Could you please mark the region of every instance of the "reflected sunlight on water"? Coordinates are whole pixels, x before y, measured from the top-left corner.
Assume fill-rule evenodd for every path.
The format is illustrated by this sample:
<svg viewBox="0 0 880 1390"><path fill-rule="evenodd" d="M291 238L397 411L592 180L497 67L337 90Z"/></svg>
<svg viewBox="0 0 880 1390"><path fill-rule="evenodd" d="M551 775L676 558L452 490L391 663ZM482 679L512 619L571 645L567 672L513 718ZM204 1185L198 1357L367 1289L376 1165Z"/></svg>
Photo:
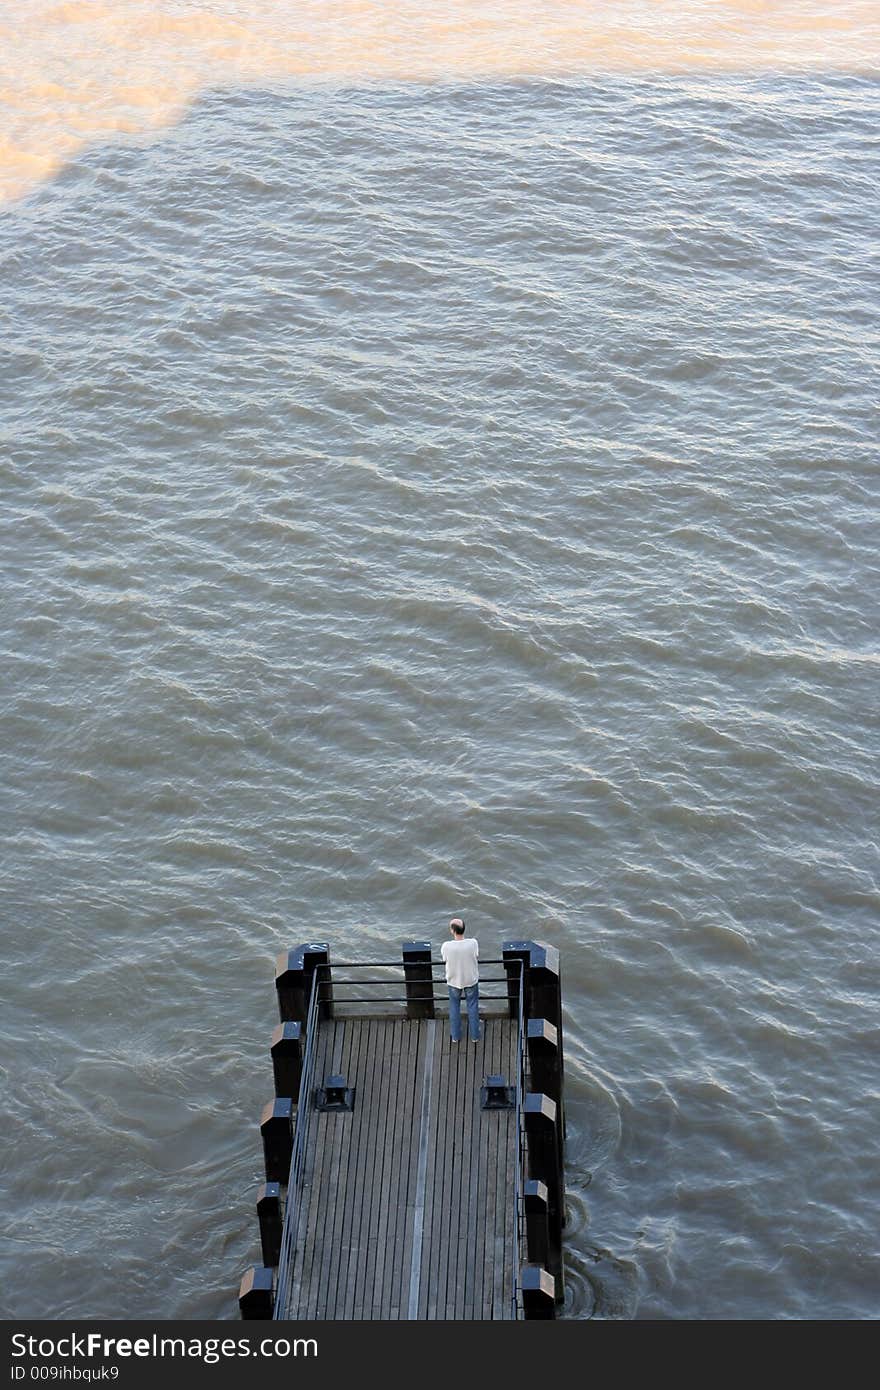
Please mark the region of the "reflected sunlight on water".
<svg viewBox="0 0 880 1390"><path fill-rule="evenodd" d="M248 86L286 78L423 80L619 71L831 69L865 70L879 64L880 22L876 4L855 0L830 7L815 0L727 0L626 0L622 3L557 0L536 7L527 0L451 0L425 7L408 0L305 0L293 7L288 0L116 0L111 6L98 0L30 0L26 7L4 0L0 4L0 92L6 113L0 128L0 201L22 196L89 143L144 133L176 121L198 94L208 88Z"/></svg>

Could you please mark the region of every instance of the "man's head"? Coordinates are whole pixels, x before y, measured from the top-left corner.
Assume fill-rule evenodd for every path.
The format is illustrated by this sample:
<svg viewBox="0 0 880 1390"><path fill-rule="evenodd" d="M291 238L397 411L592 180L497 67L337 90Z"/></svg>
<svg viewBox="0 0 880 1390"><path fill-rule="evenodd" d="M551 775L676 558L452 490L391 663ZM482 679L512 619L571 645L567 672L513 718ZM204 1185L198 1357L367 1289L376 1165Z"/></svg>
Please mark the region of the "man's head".
<svg viewBox="0 0 880 1390"><path fill-rule="evenodd" d="M450 920L450 929L453 935L458 938L462 938L464 936L465 928L465 924L463 919L457 917Z"/></svg>

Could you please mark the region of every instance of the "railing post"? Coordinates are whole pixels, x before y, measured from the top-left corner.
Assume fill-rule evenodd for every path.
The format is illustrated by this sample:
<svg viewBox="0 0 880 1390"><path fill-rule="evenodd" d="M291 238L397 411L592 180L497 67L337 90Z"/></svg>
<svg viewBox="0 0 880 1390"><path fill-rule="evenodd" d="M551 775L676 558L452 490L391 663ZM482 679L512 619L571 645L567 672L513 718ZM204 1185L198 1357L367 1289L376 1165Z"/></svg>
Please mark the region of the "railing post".
<svg viewBox="0 0 880 1390"><path fill-rule="evenodd" d="M302 1070L303 1050L302 1041L303 1025L298 1022L286 1022L277 1025L272 1034L270 1050L272 1058L276 1096L290 1096L296 1104L299 1095Z"/></svg>
<svg viewBox="0 0 880 1390"><path fill-rule="evenodd" d="M281 1212L280 1183L276 1181L264 1183L258 1192L257 1208L263 1263L264 1267L278 1267L283 1228Z"/></svg>
<svg viewBox="0 0 880 1390"><path fill-rule="evenodd" d="M502 954L507 980L508 1016L515 1019L518 1015L521 974L523 985L523 999L524 1019L529 1017L528 977L530 956L533 943L526 941L510 941L503 943Z"/></svg>
<svg viewBox="0 0 880 1390"><path fill-rule="evenodd" d="M241 1281L239 1291L239 1308L243 1320L272 1320L274 1301L273 1288L273 1270L264 1266L251 1266L245 1273Z"/></svg>
<svg viewBox="0 0 880 1390"><path fill-rule="evenodd" d="M296 1021L306 1026L313 977L318 966L324 967L319 976L321 987L321 1004L319 1015L323 1019L332 1016L332 987L330 981L329 946L325 943L307 943L280 953L276 959L275 981L281 1022Z"/></svg>
<svg viewBox="0 0 880 1390"><path fill-rule="evenodd" d="M328 951L326 960L316 962L314 973L314 987L319 988L319 1000L317 1008L317 1016L319 1020L331 1019L333 1015L333 992L331 970Z"/></svg>
<svg viewBox="0 0 880 1390"><path fill-rule="evenodd" d="M527 1145L529 1178L544 1183L547 1189L548 1229L549 1245L547 1266L556 1280L556 1297L559 1302L564 1295L562 1255L562 1229L564 1218L564 1190L560 1157L561 1145L557 1130L558 1116L557 1106L550 1097L539 1093L529 1093L524 1097L523 1116Z"/></svg>
<svg viewBox="0 0 880 1390"><path fill-rule="evenodd" d="M292 1120L293 1103L290 1097L277 1097L264 1106L261 1116L261 1132L263 1140L266 1182L288 1183L293 1147Z"/></svg>
<svg viewBox="0 0 880 1390"><path fill-rule="evenodd" d="M533 1264L528 1264L520 1271L520 1285L522 1293L524 1318L529 1320L554 1319L556 1298L554 1292L554 1280L551 1274L545 1269Z"/></svg>
<svg viewBox="0 0 880 1390"><path fill-rule="evenodd" d="M433 1019L435 1015L431 944L427 942L407 942L402 946L407 1006L407 1019Z"/></svg>
<svg viewBox="0 0 880 1390"><path fill-rule="evenodd" d="M529 1263L547 1268L550 1256L548 1189L544 1182L529 1178L524 1184L524 1206L525 1210L527 1254Z"/></svg>

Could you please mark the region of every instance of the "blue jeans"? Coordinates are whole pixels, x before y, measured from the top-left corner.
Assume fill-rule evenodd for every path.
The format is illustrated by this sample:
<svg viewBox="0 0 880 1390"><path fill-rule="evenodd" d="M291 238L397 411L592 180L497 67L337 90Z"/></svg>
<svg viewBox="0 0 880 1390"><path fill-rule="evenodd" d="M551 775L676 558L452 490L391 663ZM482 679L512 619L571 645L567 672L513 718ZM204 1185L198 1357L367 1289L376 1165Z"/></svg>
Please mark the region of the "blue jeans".
<svg viewBox="0 0 880 1390"><path fill-rule="evenodd" d="M448 985L450 1005L450 1035L453 1042L459 1042L462 1036L461 1013L461 996L465 996L468 1018L469 1036L472 1041L478 1041L480 1036L479 1013L479 985L475 984L463 989Z"/></svg>

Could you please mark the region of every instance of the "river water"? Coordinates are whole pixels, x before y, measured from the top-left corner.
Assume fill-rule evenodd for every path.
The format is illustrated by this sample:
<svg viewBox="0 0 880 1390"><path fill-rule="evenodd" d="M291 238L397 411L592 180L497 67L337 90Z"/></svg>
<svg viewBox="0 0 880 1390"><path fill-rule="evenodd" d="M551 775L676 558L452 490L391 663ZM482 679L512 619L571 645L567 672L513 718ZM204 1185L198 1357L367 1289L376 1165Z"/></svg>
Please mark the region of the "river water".
<svg viewBox="0 0 880 1390"><path fill-rule="evenodd" d="M2 598L3 1123L5 1318L235 1318L239 1276L258 1256L259 1112L270 1095L275 953L302 940L328 940L337 959L384 958L411 937L443 941L448 916L461 911L489 956L510 936L550 941L562 954L568 1075L568 1318L865 1318L878 1316L878 908L877 211L878 34L868 5L552 5L530 26L524 4L338 6L262 4L116 3L0 8L9 122L0 150Z"/></svg>

